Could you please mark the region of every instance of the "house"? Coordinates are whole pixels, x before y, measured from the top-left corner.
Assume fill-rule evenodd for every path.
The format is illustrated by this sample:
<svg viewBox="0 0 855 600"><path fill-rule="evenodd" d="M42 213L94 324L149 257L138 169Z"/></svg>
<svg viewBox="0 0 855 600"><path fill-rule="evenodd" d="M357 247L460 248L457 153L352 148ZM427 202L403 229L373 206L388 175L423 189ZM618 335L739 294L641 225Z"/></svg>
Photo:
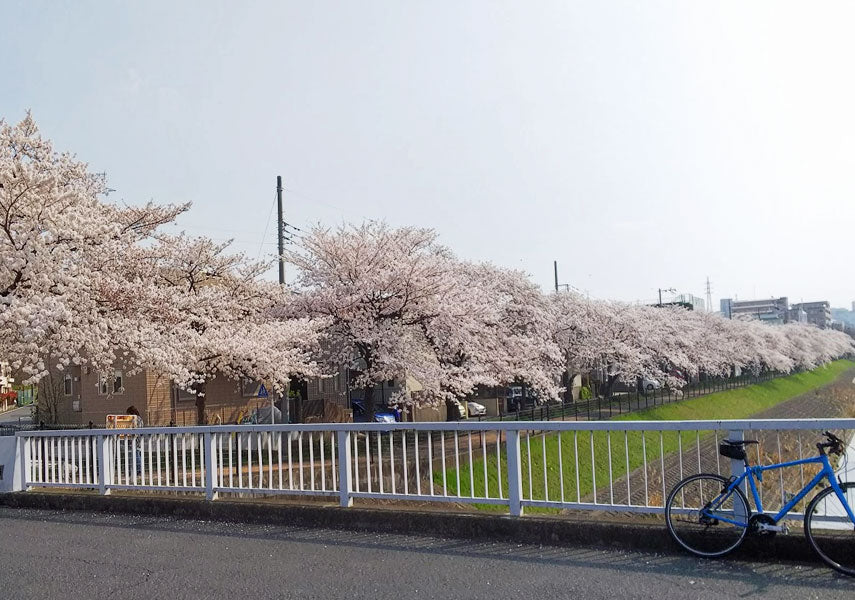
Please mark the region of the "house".
<svg viewBox="0 0 855 600"><path fill-rule="evenodd" d="M146 369L132 374L119 367L108 373L99 373L87 366L73 366L61 371L53 369L39 384L38 402L41 420L47 423L84 426L91 422L94 426L103 427L109 414L126 414L132 408L139 412L146 426L188 426L197 424L196 395L180 388L166 376ZM335 376L292 381L289 397L289 422L348 422L353 420L352 403L360 399L363 391L348 389L355 372L343 368ZM244 378L237 380L218 377L207 382L205 388L205 413L209 424L227 424L240 422L259 408L269 406L270 398L259 398L260 382ZM448 408L443 404L437 407L405 407L401 418L406 421L446 421ZM401 391L401 382L391 380L376 387L375 396L378 407L384 406L391 397ZM407 377L407 393L418 394L419 383ZM497 393L494 411L498 414L501 395Z"/></svg>
<svg viewBox="0 0 855 600"><path fill-rule="evenodd" d="M51 370L50 375L40 382L38 400L40 420L70 425L105 425L107 414L126 414L132 406L138 411L146 426L197 425L196 394L179 388L166 376L147 370L129 374L119 368L107 373L98 373L86 366L73 366L63 371ZM235 380L225 378L216 378L206 383L206 415L209 423L236 423L262 405L269 403L269 399L258 398L261 383L247 379Z"/></svg>

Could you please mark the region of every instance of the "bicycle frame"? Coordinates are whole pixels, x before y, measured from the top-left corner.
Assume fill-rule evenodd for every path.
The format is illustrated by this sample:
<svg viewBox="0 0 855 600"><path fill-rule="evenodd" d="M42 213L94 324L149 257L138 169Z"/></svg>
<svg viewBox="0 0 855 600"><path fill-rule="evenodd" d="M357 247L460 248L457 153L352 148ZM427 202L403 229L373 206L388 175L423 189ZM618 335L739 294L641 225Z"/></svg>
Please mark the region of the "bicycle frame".
<svg viewBox="0 0 855 600"><path fill-rule="evenodd" d="M709 506L713 511L718 508L735 488L742 486L747 479L756 508L757 514L764 514L762 501L759 495L755 479L762 481L762 472L794 466L809 464L822 464L822 469L804 488L782 507L780 511L771 518L776 523L782 518L821 482L823 478L827 478L832 488L842 504L850 521L855 525L855 514L846 500L827 455L821 453L819 456L765 466L760 465L750 466L745 461L745 471L727 486L725 490ZM726 518L717 513L707 511L711 509L705 507L701 512L707 516L741 527L748 527L748 520L743 522Z"/></svg>

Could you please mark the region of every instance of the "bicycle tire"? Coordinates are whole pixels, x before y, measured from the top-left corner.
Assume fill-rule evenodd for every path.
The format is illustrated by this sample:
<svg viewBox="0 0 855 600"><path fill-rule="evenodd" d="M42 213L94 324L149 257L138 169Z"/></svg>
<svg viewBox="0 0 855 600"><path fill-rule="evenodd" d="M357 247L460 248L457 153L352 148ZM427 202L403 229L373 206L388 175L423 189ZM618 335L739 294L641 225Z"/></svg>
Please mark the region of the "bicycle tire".
<svg viewBox="0 0 855 600"><path fill-rule="evenodd" d="M665 507L666 524L670 535L683 549L696 556L707 558L717 558L729 554L741 545L747 534L749 528L724 523L725 527L718 529L704 539L713 540L714 535L723 538L731 530L737 533L733 541L725 542L723 548L715 550L705 550L692 545L686 534L678 533L675 521L680 522L675 516L675 500L680 492L684 492L682 496L684 500L685 490L690 484L706 480L710 482L710 489L716 495L709 498L702 498L703 505L717 497L728 483L727 479L719 475L702 473L685 478L674 487L668 497ZM750 517L750 507L747 499L741 489L737 487L732 490L727 498L735 498L734 503L740 503L747 524ZM696 532L705 536L713 526L719 525L718 521L710 525L703 525L698 517L697 525L703 526ZM701 482L700 494L706 495ZM695 525L693 521L689 519L682 522ZM720 531L725 535L718 535Z"/></svg>
<svg viewBox="0 0 855 600"><path fill-rule="evenodd" d="M805 511L804 524L804 533L814 551L828 565L839 572L849 576L855 577L855 525L850 523L848 527L844 524L839 530L839 534L815 535L813 525L815 516L819 514L818 508L821 501L834 492L833 487L827 487L814 496ZM849 482L840 485L845 495L850 498L855 498L855 482ZM847 564L842 564L840 560L836 560L838 552L841 556L848 558ZM837 527L827 528L823 531L838 531ZM830 556L830 547L835 549L834 556ZM828 510L826 505L823 510ZM848 529L848 535L844 532Z"/></svg>

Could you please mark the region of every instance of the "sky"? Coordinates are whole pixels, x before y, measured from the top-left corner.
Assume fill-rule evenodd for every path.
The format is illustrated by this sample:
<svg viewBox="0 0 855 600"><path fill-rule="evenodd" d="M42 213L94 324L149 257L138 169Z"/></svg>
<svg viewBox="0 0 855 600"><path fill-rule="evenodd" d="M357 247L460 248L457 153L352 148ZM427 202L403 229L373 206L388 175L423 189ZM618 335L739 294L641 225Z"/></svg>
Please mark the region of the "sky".
<svg viewBox="0 0 855 600"><path fill-rule="evenodd" d="M854 299L855 152L854 2L758 2L471 1L248 2L54 2L1 0L4 25L0 34L0 119L17 123L30 109L45 136L108 176L114 202L194 203L171 230L233 240L235 250L271 259L275 251L275 178L284 177L285 220L304 230L369 219L433 228L458 256L524 270L547 291L553 287L553 260L558 260L560 281L597 298L650 302L662 287L703 296L706 277L711 279L714 308L720 297L757 298L787 295L793 302L825 299L848 308Z"/></svg>

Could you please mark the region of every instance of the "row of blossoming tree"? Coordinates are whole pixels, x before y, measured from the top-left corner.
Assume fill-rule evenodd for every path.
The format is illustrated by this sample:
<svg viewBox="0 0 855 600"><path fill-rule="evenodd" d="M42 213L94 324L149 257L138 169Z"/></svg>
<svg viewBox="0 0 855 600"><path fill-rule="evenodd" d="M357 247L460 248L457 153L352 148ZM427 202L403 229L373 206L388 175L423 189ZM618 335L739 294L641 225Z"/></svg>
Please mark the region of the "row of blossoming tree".
<svg viewBox="0 0 855 600"><path fill-rule="evenodd" d="M431 230L410 227L394 228L379 222L310 230L285 257L297 272L295 283L287 289L263 278L270 264L231 253L227 244L162 231L190 206L121 206L107 201L105 180L71 155L56 153L29 116L17 125L0 124L0 356L32 383L71 365L86 364L105 372L118 362L127 370L150 369L166 375L182 387L196 391L200 422L204 420L205 385L213 376L254 378L281 392L293 377L325 376L347 367L358 375L348 383L364 390L366 409L373 413L375 388L386 380L419 381L419 394L409 394L404 386L396 402L436 403L466 397L478 387L524 382L544 399L558 398L563 375L599 371L605 375L607 394L616 382L651 376L676 387L700 373L725 377L735 369L786 372L814 367L853 351L852 339L839 332L796 324L774 327L671 307L651 307L588 299L572 293L545 294L522 272L457 259Z"/></svg>

